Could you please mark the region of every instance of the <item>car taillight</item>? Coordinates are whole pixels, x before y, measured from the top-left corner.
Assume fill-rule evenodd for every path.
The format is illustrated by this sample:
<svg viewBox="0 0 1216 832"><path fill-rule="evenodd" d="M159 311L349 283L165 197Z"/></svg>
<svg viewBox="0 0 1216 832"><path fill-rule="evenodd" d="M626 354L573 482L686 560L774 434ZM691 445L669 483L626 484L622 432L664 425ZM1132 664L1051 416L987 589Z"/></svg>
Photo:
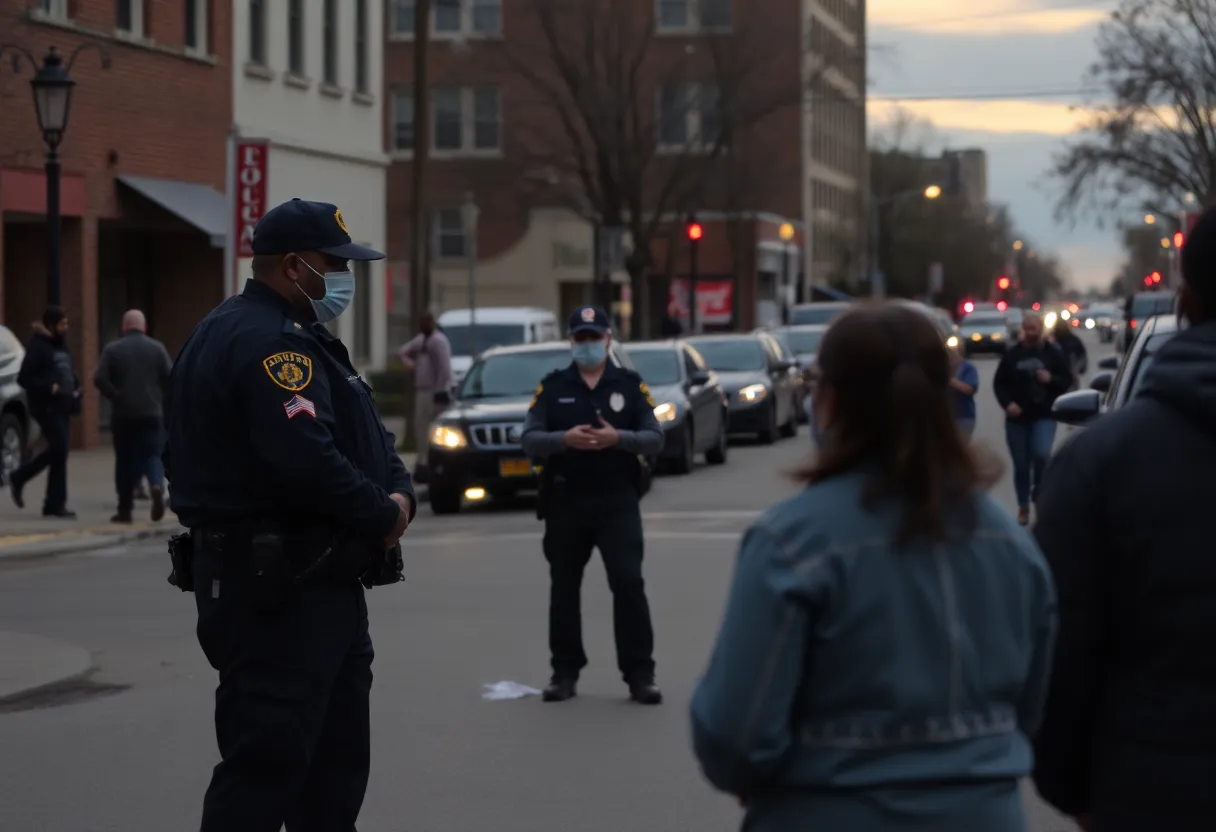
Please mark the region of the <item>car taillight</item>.
<svg viewBox="0 0 1216 832"><path fill-rule="evenodd" d="M1130 328L1136 328L1137 322L1135 319L1129 321L1129 324Z"/></svg>

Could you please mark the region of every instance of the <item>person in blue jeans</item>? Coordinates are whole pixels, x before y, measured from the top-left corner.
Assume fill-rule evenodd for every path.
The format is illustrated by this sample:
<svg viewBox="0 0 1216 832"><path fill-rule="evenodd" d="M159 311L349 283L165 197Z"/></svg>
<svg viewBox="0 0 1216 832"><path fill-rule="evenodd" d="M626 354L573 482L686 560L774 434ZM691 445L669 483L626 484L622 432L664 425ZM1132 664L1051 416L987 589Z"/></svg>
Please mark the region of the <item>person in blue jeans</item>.
<svg viewBox="0 0 1216 832"><path fill-rule="evenodd" d="M1011 346L1002 358L993 381L994 394L1006 414L1006 439L1012 462L1015 491L1019 508L1018 521L1027 526L1030 521L1030 507L1035 497L1054 443L1056 424L1051 417L1051 408L1056 398L1070 388L1073 376L1068 360L1059 348L1045 340L1042 318L1029 313L1024 316L1020 341Z"/></svg>
<svg viewBox="0 0 1216 832"><path fill-rule="evenodd" d="M970 439L976 426L977 412L975 396L978 391L980 382L978 370L975 365L964 357L961 345L949 350L952 374L950 385L955 412L956 422L961 432Z"/></svg>

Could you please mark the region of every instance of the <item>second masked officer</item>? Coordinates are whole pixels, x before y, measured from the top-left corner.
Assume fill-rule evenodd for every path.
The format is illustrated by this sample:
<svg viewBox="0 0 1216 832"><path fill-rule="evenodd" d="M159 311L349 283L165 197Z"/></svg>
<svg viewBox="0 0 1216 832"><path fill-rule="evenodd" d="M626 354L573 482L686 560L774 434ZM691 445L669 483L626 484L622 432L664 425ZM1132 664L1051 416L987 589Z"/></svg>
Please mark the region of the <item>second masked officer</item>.
<svg viewBox="0 0 1216 832"><path fill-rule="evenodd" d="M549 638L553 676L542 698L550 703L573 698L580 672L587 663L581 632L581 580L594 548L601 552L613 597L613 616L618 665L634 701L659 705L663 697L655 682L652 626L642 573L644 541L639 502L643 458L660 452L664 436L653 411L655 404L640 375L609 362L610 330L606 312L590 307L577 310L569 322L573 364L546 376L538 388L524 424L521 442L526 453L543 464L540 513L545 522L543 549L550 568Z"/></svg>

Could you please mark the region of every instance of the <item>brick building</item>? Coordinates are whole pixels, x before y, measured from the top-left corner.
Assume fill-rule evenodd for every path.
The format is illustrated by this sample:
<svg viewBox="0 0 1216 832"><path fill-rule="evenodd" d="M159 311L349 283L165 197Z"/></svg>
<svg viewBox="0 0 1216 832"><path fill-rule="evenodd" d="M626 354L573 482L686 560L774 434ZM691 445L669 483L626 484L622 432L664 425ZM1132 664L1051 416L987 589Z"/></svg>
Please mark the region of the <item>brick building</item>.
<svg viewBox="0 0 1216 832"><path fill-rule="evenodd" d="M806 294L803 262L814 262L816 283L859 249L865 158L864 0L658 0L595 4L572 0L560 18L544 21L540 10L556 6L534 0L450 0L432 11L428 57L429 145L425 194L432 307L440 310L468 305L469 251L476 250L476 293L478 305L535 304L564 314L592 299L593 226L587 221L586 178L581 175L567 116L583 123L572 132L587 138L586 121L614 115L634 155L616 152L610 165L645 168L642 214L660 217L649 247L643 297L634 297L624 272L611 275L619 312L641 303L645 325L653 325L690 270L683 218L694 211L706 232L698 252L698 292L710 291L717 326L743 328L775 321L783 304ZM394 160L388 181L389 249L395 298L406 297L410 254L411 162L414 145L414 0L389 0L385 68L387 149ZM559 27L564 59L581 72L585 97L554 81L553 45L542 23ZM616 41L638 70L597 75L593 66ZM481 210L475 248L470 245L459 207L470 192ZM396 306L389 320L399 333L409 309ZM777 230L787 222L798 230L793 241L780 241ZM816 235L802 234L803 218L814 215Z"/></svg>
<svg viewBox="0 0 1216 832"><path fill-rule="evenodd" d="M112 66L103 71L97 51L82 51L70 74L77 83L62 147L62 294L73 328L70 340L85 392L83 417L75 420L77 444L96 445L105 416L90 380L101 344L117 335L121 312L132 306L147 310L151 331L175 352L199 318L223 297L223 248L226 231L225 144L232 113L231 4L222 0L0 0L0 43L21 46L40 60L52 46L67 57L82 43L95 42L104 47ZM6 62L0 80L0 204L0 320L23 337L46 304L46 245L44 152L29 88L32 69L27 65L15 76Z"/></svg>

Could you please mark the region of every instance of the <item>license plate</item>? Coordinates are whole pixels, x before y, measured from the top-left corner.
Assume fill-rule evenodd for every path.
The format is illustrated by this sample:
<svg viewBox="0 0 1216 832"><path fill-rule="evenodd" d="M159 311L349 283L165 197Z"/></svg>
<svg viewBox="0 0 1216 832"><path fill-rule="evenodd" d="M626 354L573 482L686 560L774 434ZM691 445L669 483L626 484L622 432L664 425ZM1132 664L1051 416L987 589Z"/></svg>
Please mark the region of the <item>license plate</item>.
<svg viewBox="0 0 1216 832"><path fill-rule="evenodd" d="M505 459L500 461L500 474L505 477L512 476L525 476L531 474L532 468L530 461L526 459Z"/></svg>

